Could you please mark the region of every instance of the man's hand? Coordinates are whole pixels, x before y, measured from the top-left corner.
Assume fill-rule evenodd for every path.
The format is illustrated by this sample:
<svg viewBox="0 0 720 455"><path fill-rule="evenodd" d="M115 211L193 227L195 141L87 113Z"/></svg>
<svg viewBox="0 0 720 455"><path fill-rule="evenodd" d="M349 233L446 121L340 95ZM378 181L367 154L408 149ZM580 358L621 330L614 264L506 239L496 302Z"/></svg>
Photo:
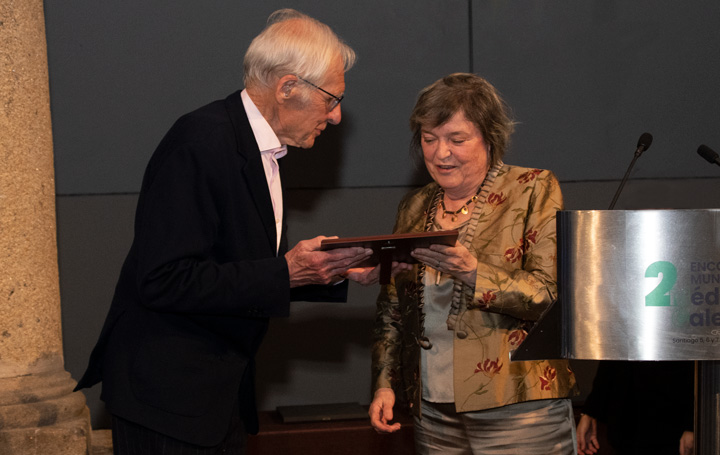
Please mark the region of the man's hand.
<svg viewBox="0 0 720 455"><path fill-rule="evenodd" d="M694 433L691 431L685 431L682 435L680 440L679 455L693 455L694 451Z"/></svg>
<svg viewBox="0 0 720 455"><path fill-rule="evenodd" d="M291 288L311 284L329 284L342 278L349 269L361 263L372 255L372 250L359 247L347 248L342 248L326 251L320 251L321 241L329 237L320 236L312 239L301 241L292 249L285 254L289 272Z"/></svg>
<svg viewBox="0 0 720 455"><path fill-rule="evenodd" d="M397 431L401 428L401 424L397 422L391 425L389 423L393 418L393 408L395 401L395 395L392 389L388 388L380 388L375 393L373 401L370 405L368 414L372 425L378 433L392 433Z"/></svg>

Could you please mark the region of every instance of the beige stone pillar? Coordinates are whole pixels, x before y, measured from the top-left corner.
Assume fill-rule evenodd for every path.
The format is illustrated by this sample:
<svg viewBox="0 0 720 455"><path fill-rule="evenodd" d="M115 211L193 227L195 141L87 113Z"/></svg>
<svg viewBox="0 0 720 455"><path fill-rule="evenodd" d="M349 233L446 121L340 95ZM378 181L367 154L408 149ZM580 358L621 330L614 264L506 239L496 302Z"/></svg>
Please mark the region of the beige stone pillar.
<svg viewBox="0 0 720 455"><path fill-rule="evenodd" d="M44 455L89 454L90 424L89 415L83 394L72 392L75 382L64 369L62 345L55 214L55 192L46 42L42 0L0 0L0 454Z"/></svg>

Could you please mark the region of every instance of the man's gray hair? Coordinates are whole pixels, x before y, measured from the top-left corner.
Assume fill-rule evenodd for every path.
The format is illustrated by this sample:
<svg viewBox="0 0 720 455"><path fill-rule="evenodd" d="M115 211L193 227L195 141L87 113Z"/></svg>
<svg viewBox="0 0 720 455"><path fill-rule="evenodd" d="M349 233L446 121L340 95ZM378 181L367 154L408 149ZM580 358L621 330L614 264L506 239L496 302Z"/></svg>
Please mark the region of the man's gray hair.
<svg viewBox="0 0 720 455"><path fill-rule="evenodd" d="M244 82L246 87L253 86L271 87L280 78L288 74L292 74L312 82L317 85L322 85L335 58L341 57L346 72L354 65L356 58L355 52L346 44L326 25L294 9L281 9L271 14L264 30L251 42L244 59Z"/></svg>

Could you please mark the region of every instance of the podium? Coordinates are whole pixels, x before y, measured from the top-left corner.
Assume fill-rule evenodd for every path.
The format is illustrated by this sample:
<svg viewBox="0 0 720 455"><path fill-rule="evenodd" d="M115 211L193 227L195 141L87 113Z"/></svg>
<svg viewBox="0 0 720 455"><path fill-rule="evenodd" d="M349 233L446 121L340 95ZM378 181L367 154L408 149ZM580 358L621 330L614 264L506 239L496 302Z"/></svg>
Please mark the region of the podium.
<svg viewBox="0 0 720 455"><path fill-rule="evenodd" d="M557 213L559 299L532 329L524 342L512 355L512 360L530 360L548 358L643 361L691 360L696 362L695 377L695 455L720 454L720 209L702 210L561 211Z"/></svg>

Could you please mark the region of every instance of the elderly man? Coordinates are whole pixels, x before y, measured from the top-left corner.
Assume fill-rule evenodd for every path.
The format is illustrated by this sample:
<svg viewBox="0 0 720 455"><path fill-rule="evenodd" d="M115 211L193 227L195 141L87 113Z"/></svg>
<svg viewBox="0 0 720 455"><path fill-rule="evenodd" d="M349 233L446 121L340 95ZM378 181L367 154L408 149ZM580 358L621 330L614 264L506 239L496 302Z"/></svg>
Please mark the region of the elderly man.
<svg viewBox="0 0 720 455"><path fill-rule="evenodd" d="M371 255L370 249L350 248L324 252L319 250L322 237L302 241L288 251L277 159L284 155L288 145L309 149L327 125L340 123L345 73L354 63L355 53L322 23L291 9L273 12L264 31L252 41L244 59L245 89L181 117L164 137L148 164L137 206L134 241L122 270L110 311L79 389L103 382L102 398L112 416L115 454L244 453L246 434L258 432L254 386L254 357L266 331L269 317L287 317L291 300L344 301L348 282L333 285L344 275L366 284L377 281L377 269L348 270Z"/></svg>

